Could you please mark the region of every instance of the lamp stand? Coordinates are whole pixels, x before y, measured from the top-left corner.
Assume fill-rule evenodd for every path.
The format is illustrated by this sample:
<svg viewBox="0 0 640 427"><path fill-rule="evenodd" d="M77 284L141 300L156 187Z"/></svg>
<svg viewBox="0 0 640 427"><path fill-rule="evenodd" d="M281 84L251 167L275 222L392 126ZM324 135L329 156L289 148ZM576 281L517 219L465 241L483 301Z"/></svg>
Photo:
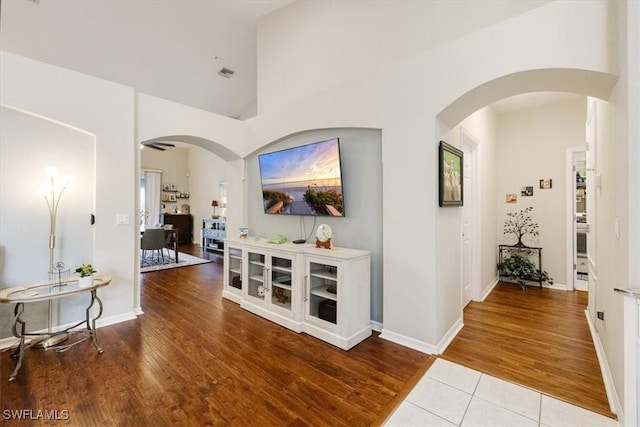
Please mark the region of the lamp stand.
<svg viewBox="0 0 640 427"><path fill-rule="evenodd" d="M54 179L53 174L50 175L51 183L50 201L48 194L44 196L48 207L50 219L49 252L49 274L51 278L54 273L54 256L56 235L55 237L57 213L58 206L63 193L66 188L67 183L62 187L57 195L55 193ZM36 337L31 341L31 347L38 348L46 348L54 346L68 339L68 332L52 333L52 327L53 319L52 300L50 299L48 305L48 323L47 334Z"/></svg>

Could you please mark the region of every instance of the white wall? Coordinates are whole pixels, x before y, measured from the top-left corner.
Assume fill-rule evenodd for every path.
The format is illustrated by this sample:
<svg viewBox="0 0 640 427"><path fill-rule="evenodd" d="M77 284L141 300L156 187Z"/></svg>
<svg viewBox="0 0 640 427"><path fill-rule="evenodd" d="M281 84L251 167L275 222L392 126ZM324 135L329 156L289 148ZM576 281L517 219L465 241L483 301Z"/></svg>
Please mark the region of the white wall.
<svg viewBox="0 0 640 427"><path fill-rule="evenodd" d="M211 204L212 200L221 201L219 190L219 183L227 181L227 163L219 157L204 149L196 146L191 146L188 150L188 181L189 181L191 213L194 219L194 242L200 244L201 242L201 227L203 218L211 218L213 211ZM215 209L217 215L223 214L225 212L219 207Z"/></svg>
<svg viewBox="0 0 640 427"><path fill-rule="evenodd" d="M487 26L543 5L548 1L530 1L524 2L502 1L481 2L473 1L361 1L328 2L315 1L297 2L264 16L258 23L258 113L271 111L352 80L375 74L389 66L412 56L461 37Z"/></svg>
<svg viewBox="0 0 640 427"><path fill-rule="evenodd" d="M134 101L133 90L127 87L56 67L4 52L0 52L0 104L14 108L77 128L95 136L95 206L96 222L94 230L93 262L99 272L112 276L111 285L99 291L104 303L103 322L121 320L134 317L135 272L137 256L135 249L138 210L134 203L137 189L135 175L138 166L134 160L137 147L134 143ZM44 238L33 229L25 229L24 234L25 241L36 242ZM115 218L118 213L129 214L131 221L129 225L116 226ZM30 162L28 153L23 154L24 167L28 169ZM31 262L20 265L25 270L31 269ZM7 209L3 202L1 209Z"/></svg>
<svg viewBox="0 0 640 427"><path fill-rule="evenodd" d="M496 171L497 133L498 117L490 106L480 110L468 117L444 135L445 141L456 147L461 148L461 129L473 137L478 143L477 163L475 167L475 174L474 179L478 181L479 191L479 198L476 202L476 209L478 210L477 221L474 228L474 235L479 241L479 253L474 253L479 259L479 271L474 271L474 275L479 274L478 278L473 278L475 285L472 291L472 299L479 301L496 281L497 250L496 227ZM449 319L446 324L451 325L456 319ZM460 267L454 263L453 269ZM450 275L454 276L456 272L452 271ZM457 274L462 274L458 269ZM452 246L457 243L451 242ZM449 311L456 313L453 309Z"/></svg>
<svg viewBox="0 0 640 427"><path fill-rule="evenodd" d="M383 336L426 351L433 351L442 338L441 332L453 326L438 318L436 307L442 305L442 311L457 310L438 297L437 287L459 282L457 275L447 272L439 273L441 266L436 263L437 255L445 250L438 242L459 240L459 224L455 211L439 212L437 205L437 146L442 130L437 128L435 118L457 99L484 83L493 81L498 93L533 90L558 89L558 85L573 82L574 70L588 70L592 73L578 86L571 86L572 90L601 92L614 81L609 75L611 59L607 29L608 4L600 2L554 2L413 56L373 76L366 76L334 87L285 106L269 109L260 103L258 116L247 121L253 132L246 149L252 151L284 136L305 130L340 127L366 127L382 129L383 193L385 207L383 211L384 279ZM303 33L314 31L319 38L322 31L315 26L311 12L324 5L326 13L332 13L331 4L300 2L289 12L288 22L292 22L288 40L303 40L310 36ZM271 39L258 41L262 54L279 56L297 51L274 34L283 26L265 20L261 25L273 25L261 37L273 35ZM358 19L351 26L331 28L341 36L329 38L320 53L340 52L342 46L354 40ZM552 79L513 81L509 76L533 70L554 70ZM482 92L471 102L485 105L495 100L493 93ZM273 83L277 88L291 83L285 74L282 79ZM395 208L408 203L412 206L409 210ZM453 117L454 126L465 116ZM448 254L458 260L459 252ZM412 179L407 183L408 170ZM594 30L585 33L586 26Z"/></svg>
<svg viewBox="0 0 640 427"><path fill-rule="evenodd" d="M549 106L527 109L498 116L497 141L497 180L496 217L497 239L499 243L510 244L518 243L502 235L507 212L516 212L530 206L534 208L532 212L533 221L539 224L539 237L524 241L526 245L542 247L543 269L547 271L558 287L565 286L567 251L572 251L572 243L566 241L566 217L572 213L566 213L566 148L585 146L586 99L581 97L576 99L554 104ZM552 179L552 189L539 189L539 179ZM533 196L527 197L520 195L523 186L533 186ZM507 193L514 193L518 195L517 203L506 203L505 198Z"/></svg>
<svg viewBox="0 0 640 427"><path fill-rule="evenodd" d="M40 281L48 278L50 252L48 242L50 231L50 220L47 201L37 193L43 189L51 203L51 180L44 172L47 166L56 166L60 174L54 178L57 198L67 175L74 175L73 185L65 190L59 198L55 231L56 238L53 263L64 262L68 274L82 263L93 263L94 232L90 222L90 216L94 211L95 139L92 135L37 117L0 106L0 195L0 283L7 287ZM83 317L88 301L84 298L68 298L56 301L51 307L55 324L71 322ZM31 304L25 314L31 329L47 328L48 303ZM13 307L7 304L0 304L0 337L10 336L13 313ZM25 151L30 154L25 162Z"/></svg>

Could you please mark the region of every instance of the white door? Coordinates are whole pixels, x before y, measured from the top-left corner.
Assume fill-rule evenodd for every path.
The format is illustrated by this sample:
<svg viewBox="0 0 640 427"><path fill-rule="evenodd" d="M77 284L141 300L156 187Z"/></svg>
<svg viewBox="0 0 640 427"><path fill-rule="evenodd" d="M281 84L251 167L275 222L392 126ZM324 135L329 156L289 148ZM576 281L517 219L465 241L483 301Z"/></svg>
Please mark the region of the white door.
<svg viewBox="0 0 640 427"><path fill-rule="evenodd" d="M587 149L586 152L586 165L587 175L586 184L587 204L586 208L587 212L587 222L588 230L586 234L588 278L588 305L587 310L597 330L600 324L596 321L597 301L596 289L597 275L597 251L596 232L595 228L597 211L595 201L595 194L597 178L596 149L597 142L596 121L597 114L595 101L589 100L587 111L586 134Z"/></svg>
<svg viewBox="0 0 640 427"><path fill-rule="evenodd" d="M472 142L468 141L468 136L463 132L462 142L463 160L463 206L461 209L461 234L462 256L462 307L464 308L471 301L473 293L473 261L474 213L474 208L475 202L473 182L474 162L473 152L476 145Z"/></svg>

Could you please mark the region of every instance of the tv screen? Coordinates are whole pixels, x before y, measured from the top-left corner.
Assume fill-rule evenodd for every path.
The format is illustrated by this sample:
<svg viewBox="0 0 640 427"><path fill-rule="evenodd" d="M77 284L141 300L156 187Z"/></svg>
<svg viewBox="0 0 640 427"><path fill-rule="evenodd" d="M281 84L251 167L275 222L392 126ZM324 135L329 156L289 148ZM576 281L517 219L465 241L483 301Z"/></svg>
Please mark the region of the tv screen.
<svg viewBox="0 0 640 427"><path fill-rule="evenodd" d="M339 138L329 140L269 153L258 155L262 188L264 212L268 214L325 216L344 217L344 212Z"/></svg>

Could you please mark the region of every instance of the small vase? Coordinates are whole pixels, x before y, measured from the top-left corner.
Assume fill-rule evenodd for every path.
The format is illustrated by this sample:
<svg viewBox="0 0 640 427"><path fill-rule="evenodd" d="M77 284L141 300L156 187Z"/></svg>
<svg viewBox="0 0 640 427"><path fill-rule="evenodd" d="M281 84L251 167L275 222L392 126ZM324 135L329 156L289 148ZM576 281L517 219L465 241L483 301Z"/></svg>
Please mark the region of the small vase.
<svg viewBox="0 0 640 427"><path fill-rule="evenodd" d="M93 284L93 277L91 274L90 276L80 277L78 283L80 288L82 288L91 287Z"/></svg>

